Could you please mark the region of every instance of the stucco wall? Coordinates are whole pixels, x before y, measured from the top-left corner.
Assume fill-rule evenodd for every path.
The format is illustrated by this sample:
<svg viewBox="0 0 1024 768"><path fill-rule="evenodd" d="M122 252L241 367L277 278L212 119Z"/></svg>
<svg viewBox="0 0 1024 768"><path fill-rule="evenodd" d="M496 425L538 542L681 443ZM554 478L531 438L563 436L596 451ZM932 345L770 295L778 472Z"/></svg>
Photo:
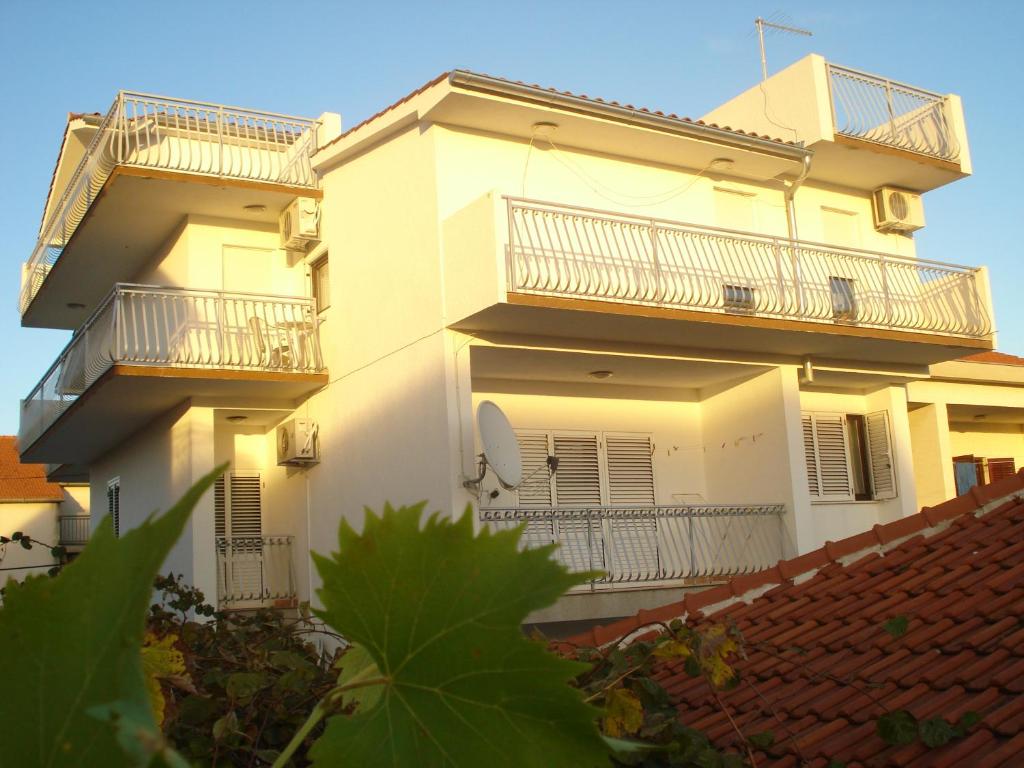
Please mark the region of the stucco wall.
<svg viewBox="0 0 1024 768"><path fill-rule="evenodd" d="M23 503L0 503L0 534L9 538L15 532L19 531L35 539L54 545L58 542L57 502L27 502ZM0 544L0 588L9 580L22 581L28 574L44 574L57 563L46 548L38 545L27 551L17 541L6 544Z"/></svg>

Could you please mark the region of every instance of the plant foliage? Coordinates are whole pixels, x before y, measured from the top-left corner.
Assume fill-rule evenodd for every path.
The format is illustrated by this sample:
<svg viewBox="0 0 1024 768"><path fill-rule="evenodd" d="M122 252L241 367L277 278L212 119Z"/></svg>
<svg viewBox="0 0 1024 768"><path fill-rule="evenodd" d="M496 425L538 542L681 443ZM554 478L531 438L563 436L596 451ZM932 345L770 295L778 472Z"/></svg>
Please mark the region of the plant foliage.
<svg viewBox="0 0 1024 768"><path fill-rule="evenodd" d="M316 766L416 765L421 766L567 766L578 767L607 765L607 750L598 733L593 709L567 683L587 667L551 654L539 643L524 637L520 626L530 612L551 604L570 587L587 579L589 574L571 574L550 558L551 548L519 551L519 531L474 534L469 510L456 523L432 514L421 528L424 504L396 509L387 506L380 517L367 510L362 534L341 522L338 552L331 557L313 556L324 583L319 593L324 609L320 615L365 654L366 665L346 678L350 691L355 683L379 693L376 702L361 701L352 715L332 715L325 732L310 751Z"/></svg>
<svg viewBox="0 0 1024 768"><path fill-rule="evenodd" d="M145 614L151 598L153 580L200 496L212 485L221 468L201 480L170 511L116 538L109 516L102 522L83 554L53 578L37 576L7 587L0 616L0 658L5 660L4 690L18 694L0 696L0 766L129 766L147 754L168 753L149 706L141 654ZM133 755L126 754L121 745L127 740L136 746Z"/></svg>

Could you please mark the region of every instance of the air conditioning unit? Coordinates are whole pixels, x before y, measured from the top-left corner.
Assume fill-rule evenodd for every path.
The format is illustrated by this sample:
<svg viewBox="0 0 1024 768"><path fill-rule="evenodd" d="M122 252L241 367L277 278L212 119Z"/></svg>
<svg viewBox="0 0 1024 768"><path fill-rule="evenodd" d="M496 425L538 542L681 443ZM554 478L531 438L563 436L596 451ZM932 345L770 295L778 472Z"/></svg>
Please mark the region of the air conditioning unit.
<svg viewBox="0 0 1024 768"><path fill-rule="evenodd" d="M318 447L318 426L313 420L304 418L295 418L283 423L277 427L277 465L302 465L313 464L319 462Z"/></svg>
<svg viewBox="0 0 1024 768"><path fill-rule="evenodd" d="M292 201L280 216L279 225L281 247L288 250L297 251L305 251L310 244L319 240L319 222L320 214L319 203L316 199L299 197Z"/></svg>
<svg viewBox="0 0 1024 768"><path fill-rule="evenodd" d="M912 232L925 226L925 220L922 200L920 195L909 191L891 187L881 187L873 193L873 206L875 227L880 231L887 232L893 231Z"/></svg>

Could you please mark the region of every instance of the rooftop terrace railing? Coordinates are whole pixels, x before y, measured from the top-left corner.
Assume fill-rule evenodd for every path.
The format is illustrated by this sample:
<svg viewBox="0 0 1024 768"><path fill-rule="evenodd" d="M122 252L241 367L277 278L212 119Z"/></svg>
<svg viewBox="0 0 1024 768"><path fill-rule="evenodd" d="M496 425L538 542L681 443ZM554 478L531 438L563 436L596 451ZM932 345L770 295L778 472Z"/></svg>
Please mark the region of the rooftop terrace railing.
<svg viewBox="0 0 1024 768"><path fill-rule="evenodd" d="M951 161L959 158L959 145L949 123L945 96L848 68L828 63L828 70L835 130L840 134L888 145Z"/></svg>
<svg viewBox="0 0 1024 768"><path fill-rule="evenodd" d="M115 167L121 165L314 189L318 183L310 161L317 148L319 121L213 104L121 91L100 123L92 140L65 189L41 227L40 236L26 267L20 299L20 311L24 313Z"/></svg>
<svg viewBox="0 0 1024 768"><path fill-rule="evenodd" d="M186 368L315 373L323 369L317 323L311 299L118 284L74 337L22 404L19 443L24 451L114 364Z"/></svg>
<svg viewBox="0 0 1024 768"><path fill-rule="evenodd" d="M640 217L559 204L508 198L508 290L535 294L890 329L979 338L991 333L991 318L982 293L976 268L663 220Z"/></svg>
<svg viewBox="0 0 1024 768"><path fill-rule="evenodd" d="M573 572L597 570L604 573L593 583L611 585L694 579L722 578L762 570L776 564L784 556L783 504L760 504L756 505L656 506L618 507L481 508L479 514L481 523L493 530L506 530L525 524L522 545L531 548L558 543L554 557Z"/></svg>

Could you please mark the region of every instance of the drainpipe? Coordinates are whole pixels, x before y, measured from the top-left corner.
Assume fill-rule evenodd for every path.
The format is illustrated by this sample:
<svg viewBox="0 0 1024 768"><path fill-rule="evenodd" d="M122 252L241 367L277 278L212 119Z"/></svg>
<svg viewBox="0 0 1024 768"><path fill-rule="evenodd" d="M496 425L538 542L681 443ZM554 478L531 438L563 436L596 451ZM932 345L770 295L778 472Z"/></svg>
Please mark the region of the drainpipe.
<svg viewBox="0 0 1024 768"><path fill-rule="evenodd" d="M795 193L803 183L809 174L812 160L812 155L807 154L802 159L802 169L800 174L786 189L784 194L785 204L787 215L788 235L791 240L798 240L798 235L797 224L794 200Z"/></svg>
<svg viewBox="0 0 1024 768"><path fill-rule="evenodd" d="M798 177L788 185L784 193L784 197L787 216L788 235L791 241L797 242L791 253L793 264L793 278L797 301L797 311L802 317L805 307L804 297L802 289L802 266L798 241L798 230L794 199L796 192L809 175L813 155L807 154L802 159L802 170Z"/></svg>

